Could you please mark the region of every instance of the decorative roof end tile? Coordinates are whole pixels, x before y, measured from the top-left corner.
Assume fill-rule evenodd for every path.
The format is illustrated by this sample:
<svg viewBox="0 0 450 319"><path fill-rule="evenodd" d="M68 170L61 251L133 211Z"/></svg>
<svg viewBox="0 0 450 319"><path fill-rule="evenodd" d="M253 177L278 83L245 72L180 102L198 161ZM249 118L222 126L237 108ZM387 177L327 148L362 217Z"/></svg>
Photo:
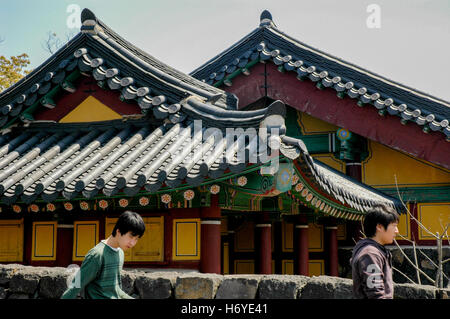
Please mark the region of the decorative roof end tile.
<svg viewBox="0 0 450 319"><path fill-rule="evenodd" d="M94 35L100 33L98 32L103 32L103 29L98 25L98 21L97 18L93 12L86 8L82 10L81 17L81 21L82 25L80 29L82 33L87 33L92 34Z"/></svg>
<svg viewBox="0 0 450 319"><path fill-rule="evenodd" d="M276 27L272 19L272 15L271 14L268 10L264 10L261 14L260 19L260 27L268 26L275 27Z"/></svg>

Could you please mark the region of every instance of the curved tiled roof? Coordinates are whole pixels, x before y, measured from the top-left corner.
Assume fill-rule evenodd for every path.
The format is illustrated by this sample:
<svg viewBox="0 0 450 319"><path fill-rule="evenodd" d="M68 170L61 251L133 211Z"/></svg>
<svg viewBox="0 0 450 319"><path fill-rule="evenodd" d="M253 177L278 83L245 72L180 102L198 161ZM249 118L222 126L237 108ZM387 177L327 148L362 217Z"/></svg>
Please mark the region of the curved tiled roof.
<svg viewBox="0 0 450 319"><path fill-rule="evenodd" d="M153 126L146 119L75 124L47 123L31 123L27 128L20 130L14 129L0 138L0 194L1 202L9 205L19 201L29 204L38 200L52 202L62 198L69 200L81 197L89 199L99 196L112 196L122 193L131 197L141 192L156 193L163 187L175 189L182 186L194 187L221 177L227 172L237 174L246 170L249 165L263 165L269 161L273 152L279 149L281 155L291 160L299 159L303 170L323 193L333 197L342 205L362 213L376 204L382 203L392 206L401 212L400 202L369 187L358 183L311 158L303 142L285 135L284 122L276 118L284 113L279 101L272 108L268 107L254 130L254 135L249 131L237 131L233 139L229 140L224 130L217 128L223 135L223 139L215 140L215 134L205 134L210 126L196 128L194 120L187 119L180 123L169 123ZM267 154L261 147L267 144L269 148ZM273 128L278 128L279 135L273 133Z"/></svg>
<svg viewBox="0 0 450 319"><path fill-rule="evenodd" d="M371 205L382 203L401 209L398 201L369 187L363 187L348 177L335 175L328 167L312 161L302 141L286 136L285 107L281 101L276 101L264 109L249 111L234 110L237 101L233 96L171 68L139 50L114 33L88 10L84 10L82 16L82 32L30 74L0 95L1 127L21 119L26 125L19 122L0 135L0 199L5 205L20 201L28 203L38 200L50 202L60 199L91 198L98 196L113 196L121 192L132 197L139 192L156 193L163 187L175 189L183 185L196 186L221 177L226 173L237 174L246 170L249 165L263 166L273 157L281 156L291 160L304 158L304 168L326 196L334 197L339 205L363 212ZM52 98L57 90L66 90L68 95L77 89L71 81L80 76L91 76L101 88L120 91L120 99L137 102L144 114L140 119L125 118L115 121L83 123L54 123L34 121L32 113L38 107L57 107ZM230 129L234 130L230 140L227 134ZM223 138L216 140L217 133ZM202 124L198 129L197 120Z"/></svg>
<svg viewBox="0 0 450 319"><path fill-rule="evenodd" d="M237 101L235 96L200 81L168 66L130 44L94 16L89 10L85 9L82 14L82 31L78 34L46 61L14 85L0 93L0 127L4 127L8 123L19 120L30 121L27 117L21 116L26 109L45 106L51 108L55 106L48 102L48 95L52 95L52 90L64 89L71 93L75 89L71 84L71 77L76 70L82 73L92 75L100 86L121 91L121 98L125 100L136 100L144 112L152 106L156 106L154 113L162 112L167 113L166 109L169 105L178 103L188 96L195 95L222 108L236 109Z"/></svg>
<svg viewBox="0 0 450 319"><path fill-rule="evenodd" d="M333 88L341 99L345 95L358 100L358 105L371 104L379 111L380 115L387 113L399 116L402 122L411 121L423 127L424 132L435 131L441 131L450 141L450 103L395 82L311 47L293 38L279 30L273 22L270 14L266 10L261 16L260 26L235 44L189 74L212 85L224 83L229 84L228 80L240 72L245 73L247 66L251 65L253 61L271 61L282 69L296 73L299 80L308 79L316 83L319 88Z"/></svg>
<svg viewBox="0 0 450 319"><path fill-rule="evenodd" d="M222 176L227 169L235 173L242 171L251 163L248 156L252 151L256 152L262 140L254 136L255 140L245 138L247 132L236 133L236 138L229 146L226 138L219 143L212 135L202 140L203 135L208 127L196 128L194 122L188 119L176 124L169 123L153 126L145 119L124 121L119 120L86 124L32 123L25 130L14 130L2 136L0 142L0 192L3 202L8 204L21 200L29 203L39 198L49 202L56 200L60 196L71 199L80 194L85 197L91 198L101 191L104 195L111 196L121 191L128 195L134 195L144 187L148 192L156 192L164 183L171 188L176 188L183 182L193 186L199 186L207 177L216 178ZM238 160L238 150L246 148L247 161ZM275 114L269 107L258 123ZM261 165L260 156L254 164Z"/></svg>

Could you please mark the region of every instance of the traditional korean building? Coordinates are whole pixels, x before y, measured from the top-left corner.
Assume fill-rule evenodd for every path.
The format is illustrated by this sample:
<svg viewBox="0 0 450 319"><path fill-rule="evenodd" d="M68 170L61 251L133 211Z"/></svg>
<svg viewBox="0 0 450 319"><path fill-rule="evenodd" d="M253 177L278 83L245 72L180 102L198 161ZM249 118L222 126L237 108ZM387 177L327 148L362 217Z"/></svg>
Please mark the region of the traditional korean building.
<svg viewBox="0 0 450 319"><path fill-rule="evenodd" d="M126 254L126 267L153 268L181 268L218 273L285 273L338 275L338 244L350 244L359 231L357 227L365 212L376 204L383 203L403 212L404 208L394 192L390 174L401 168L398 178L400 191L422 221L433 224L440 207L449 208L449 149L448 104L370 74L291 39L276 29L269 14L263 13L260 26L248 36L189 75L179 72L126 41L86 8L81 15L81 32L26 77L0 94L0 263L21 263L31 265L64 266L82 261L87 251L100 240L109 236L119 214L126 210L138 211L143 217L148 229L136 246ZM405 218L404 227L410 236L420 234Z"/></svg>
<svg viewBox="0 0 450 319"><path fill-rule="evenodd" d="M287 106L286 120L287 134L304 142L311 156L362 183L403 201L415 218L432 232L442 234L445 227L450 221L450 103L398 83L314 48L282 32L275 24L270 13L265 10L261 15L259 26L232 46L192 72L191 76L238 96L240 110L253 110L263 108L275 100L282 100ZM327 273L330 260L322 253L327 250L327 224L309 221L308 228L309 238L310 273ZM302 237L304 226L290 216L284 215L283 222L274 229L275 240L279 241L279 250L273 252L273 256L280 255L289 264L292 260L296 263L296 245L291 246L291 238ZM421 246L435 246L437 241L404 213L399 224L400 234L407 240L398 240L400 245L411 246L410 240ZM360 223L338 219L338 246L344 248L353 247L360 236ZM234 256L243 256L245 249L253 250L250 244L241 250L244 240L235 236ZM282 271L288 273L299 273L294 269L282 266ZM348 261L340 260L343 266Z"/></svg>

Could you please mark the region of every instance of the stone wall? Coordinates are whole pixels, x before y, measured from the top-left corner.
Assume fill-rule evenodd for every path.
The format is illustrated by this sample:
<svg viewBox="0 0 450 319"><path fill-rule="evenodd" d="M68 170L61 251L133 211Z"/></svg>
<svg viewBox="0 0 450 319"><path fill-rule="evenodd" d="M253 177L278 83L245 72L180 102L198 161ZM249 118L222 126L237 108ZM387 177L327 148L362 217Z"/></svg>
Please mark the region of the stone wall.
<svg viewBox="0 0 450 319"><path fill-rule="evenodd" d="M438 254L436 248L432 247L425 247L421 246L420 249L423 253L421 253L416 250L419 268L423 271L431 278L435 280L437 275L436 268L433 263L437 265ZM397 247L389 247L393 256L393 266L411 279L417 283L417 276L415 268L413 267ZM339 248L339 276L345 278L351 278L351 272L350 259L352 255L352 248ZM393 280L397 283L405 283L409 282L405 277L395 270L393 272ZM414 249L406 247L403 250L405 254L410 260L414 262ZM443 247L443 260L450 258L450 247ZM444 274L448 277L450 277L450 263L448 262L443 265ZM434 285L424 276L420 274L421 284L428 285ZM445 288L450 284L448 279L444 276L443 282ZM423 254L427 256L426 258Z"/></svg>
<svg viewBox="0 0 450 319"><path fill-rule="evenodd" d="M193 272L148 272L134 270L122 272L122 286L124 291L135 298L146 299L271 299L352 299L352 283L351 279L325 276L313 277L286 275L226 275L204 274ZM0 266L0 299L58 299L66 289L71 272L67 268L49 267L33 267L14 264ZM401 299L432 299L440 297L435 288L431 286L422 286L406 284L394 284L394 297ZM444 293L443 298L450 296L450 289Z"/></svg>

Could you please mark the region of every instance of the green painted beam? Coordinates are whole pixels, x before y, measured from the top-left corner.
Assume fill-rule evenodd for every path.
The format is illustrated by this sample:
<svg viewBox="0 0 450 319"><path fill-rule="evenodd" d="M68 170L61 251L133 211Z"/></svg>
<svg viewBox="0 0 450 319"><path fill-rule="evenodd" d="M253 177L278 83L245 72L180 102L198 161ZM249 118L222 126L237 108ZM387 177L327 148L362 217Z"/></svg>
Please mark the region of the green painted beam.
<svg viewBox="0 0 450 319"><path fill-rule="evenodd" d="M386 194L391 196L402 200L406 203L407 202L450 202L450 184L449 186L433 187L399 187L398 192L396 188L376 188ZM398 194L398 193L400 193L400 198Z"/></svg>
<svg viewBox="0 0 450 319"><path fill-rule="evenodd" d="M305 144L310 154L323 153L329 153L333 151L331 150L330 149L330 138L329 134L317 134L319 135L315 135L296 137L301 139Z"/></svg>
<svg viewBox="0 0 450 319"><path fill-rule="evenodd" d="M47 104L55 106L56 104L52 98L62 89L64 89L64 83L71 84L82 75L78 69L69 74L65 79L61 85L56 86L41 98L39 99L29 107L23 111L17 116L15 117L4 126L3 125L2 129L6 129L16 122L17 118L23 121L34 121L33 114L41 104L43 105Z"/></svg>
<svg viewBox="0 0 450 319"><path fill-rule="evenodd" d="M235 77L242 73L248 72L248 71L252 66L256 65L259 61L259 59L257 59L250 62L242 68L239 68L235 71L229 75L225 77L221 80L212 85L218 87L224 84L226 80L229 84L227 85L231 85L231 80Z"/></svg>

